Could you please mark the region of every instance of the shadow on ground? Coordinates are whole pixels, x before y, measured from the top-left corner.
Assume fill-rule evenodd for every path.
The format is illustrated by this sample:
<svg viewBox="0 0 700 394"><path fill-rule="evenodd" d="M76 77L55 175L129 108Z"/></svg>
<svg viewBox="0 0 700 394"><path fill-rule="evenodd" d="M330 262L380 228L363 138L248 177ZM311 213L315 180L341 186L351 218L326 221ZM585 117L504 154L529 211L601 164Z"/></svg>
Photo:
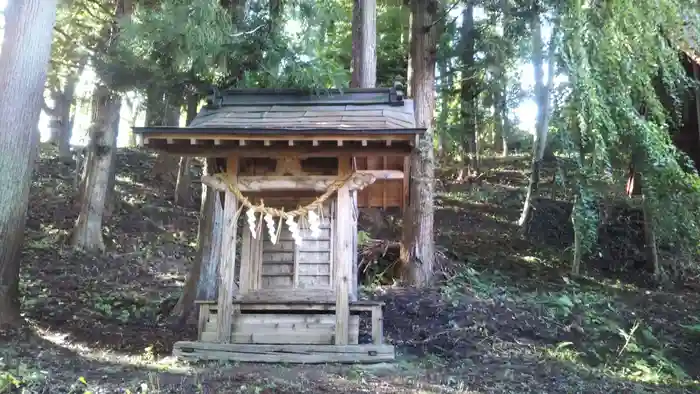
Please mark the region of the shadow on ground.
<svg viewBox="0 0 700 394"><path fill-rule="evenodd" d="M169 354L175 340L195 338L194 324L178 329L162 323L163 306L178 295L194 253L198 212L196 205L176 208L171 201L172 185L149 176L154 157L137 151L125 151L118 154L117 201L103 231L109 250L100 256L84 254L63 246L78 214L73 191L74 168L59 163L49 154L43 153L33 184L22 268L23 309L34 333L0 339L4 365L26 364L49 372L51 382L63 381L66 388L82 375L102 386L93 392L114 392L125 385L158 382L162 392L350 393L361 392L587 393L604 392L685 392L680 388L621 380L621 368L644 362L649 371L663 371L662 381L675 373L672 366L681 366L685 374L674 381L689 382L699 377L697 338L681 326L700 311L698 295L634 288L621 276L568 279L567 250L570 240L565 204L536 202L536 219L529 229L539 237L521 238L515 224L523 195L516 164L510 163L502 186L495 170L483 186L452 190L436 201L436 239L452 262L444 268L449 279L438 289L397 289L386 285L370 296L386 301L385 320L386 337L396 346L400 361L392 366L337 366L223 365L189 366L156 364L150 357ZM636 321L642 321L631 352L619 330L627 333ZM622 366L614 371L601 365L611 359ZM657 340L636 339L646 331ZM614 358L621 347L623 356ZM608 353L592 354L604 348Z"/></svg>

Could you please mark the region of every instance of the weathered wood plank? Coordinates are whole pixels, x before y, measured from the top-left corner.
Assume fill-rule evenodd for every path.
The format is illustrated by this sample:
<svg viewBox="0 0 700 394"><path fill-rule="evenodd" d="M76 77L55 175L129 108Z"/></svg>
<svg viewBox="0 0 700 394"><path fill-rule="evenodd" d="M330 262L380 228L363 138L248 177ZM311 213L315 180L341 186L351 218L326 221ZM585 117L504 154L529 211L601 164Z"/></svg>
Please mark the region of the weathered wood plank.
<svg viewBox="0 0 700 394"><path fill-rule="evenodd" d="M263 289L274 288L293 288L293 275L288 275L286 276L261 276L261 286Z"/></svg>
<svg viewBox="0 0 700 394"><path fill-rule="evenodd" d="M262 276L279 275L294 275L294 263L270 263L264 260L262 267Z"/></svg>
<svg viewBox="0 0 700 394"><path fill-rule="evenodd" d="M203 304L199 305L198 330L198 339L200 340L202 339L202 335L205 330L210 317L210 309L208 305Z"/></svg>
<svg viewBox="0 0 700 394"><path fill-rule="evenodd" d="M331 300L325 301L314 301L286 300L282 301L278 300L272 301L264 301L244 300L238 299L234 300L234 303L245 305L251 305L255 306L266 305L287 305L293 307L301 307L307 305L327 305L334 308L335 298ZM380 307L385 305L383 301L365 300L359 300L350 303L351 308L365 308ZM215 309L216 301L204 300L196 300L194 304L201 305L209 305ZM285 295L288 295L288 290L284 291ZM368 311L371 309L362 309ZM308 291L304 291L304 293L308 293Z"/></svg>
<svg viewBox="0 0 700 394"><path fill-rule="evenodd" d="M372 309L371 316L372 338L374 344L379 345L383 344L383 311L381 307L377 307Z"/></svg>
<svg viewBox="0 0 700 394"><path fill-rule="evenodd" d="M349 225L352 219L350 189L347 184L337 190L336 221L336 230L335 234L336 242L336 246L334 259L334 281L336 293L336 309L335 307L336 320L335 345L344 345L348 343L349 337L349 318L350 314L349 307L349 285L350 278L348 274L348 270L349 262L352 257L352 237L350 233ZM350 157L344 157L339 159L339 167L338 172L341 176L352 171Z"/></svg>
<svg viewBox="0 0 700 394"><path fill-rule="evenodd" d="M330 253L325 251L300 251L299 254L299 260L301 264L318 264L329 263L331 258Z"/></svg>
<svg viewBox="0 0 700 394"><path fill-rule="evenodd" d="M330 288L330 275L306 275L304 276L300 276L299 281L299 288L306 289L322 288L326 288L326 289Z"/></svg>
<svg viewBox="0 0 700 394"><path fill-rule="evenodd" d="M326 191L330 185L336 181L337 176L242 176L238 178L237 188L244 192L257 192L269 190L305 190ZM377 179L400 179L404 176L398 171L372 171L370 172L357 172L348 180L346 184L350 190L360 190L371 184ZM221 180L213 176L202 176L202 182L221 191L226 191L228 188Z"/></svg>
<svg viewBox="0 0 700 394"><path fill-rule="evenodd" d="M270 252L270 251L263 249L263 265L271 263L293 263L293 251Z"/></svg>
<svg viewBox="0 0 700 394"><path fill-rule="evenodd" d="M271 289L262 289L240 296L239 300L246 302L271 302L280 303L280 301L291 302L334 302L335 298L334 291L330 289Z"/></svg>
<svg viewBox="0 0 700 394"><path fill-rule="evenodd" d="M243 294L248 292L250 290L251 286L250 274L252 261L252 247L253 249L252 241L253 241L250 229L246 226L244 226L243 230L241 248L241 257L240 262L241 266L240 271L239 288L239 292Z"/></svg>
<svg viewBox="0 0 700 394"><path fill-rule="evenodd" d="M343 363L382 362L393 361L395 357L393 345L269 345L223 344L181 341L174 344L173 354L177 357L190 360L215 360L248 362L295 363Z"/></svg>
<svg viewBox="0 0 700 394"><path fill-rule="evenodd" d="M222 261L219 268L220 278L218 301L221 315L225 317L219 319L219 323L217 327L217 338L219 342L226 343L230 341L231 337L231 328L235 313L238 306L233 304L234 297L236 293L235 273L236 257L236 237L237 227L236 214L238 207L238 202L236 196L227 190L225 196L223 229L222 244ZM227 173L235 180L238 173L238 157L230 157L227 162Z"/></svg>
<svg viewBox="0 0 700 394"><path fill-rule="evenodd" d="M308 314L304 315L292 314L275 314L242 314L234 323L233 330L232 343L306 343L333 344L335 321L334 315L328 314ZM207 324L201 340L212 343L216 338L216 314ZM359 316L355 315L350 318L350 344L357 344L359 337ZM277 334L279 338L269 338L273 334Z"/></svg>
<svg viewBox="0 0 700 394"><path fill-rule="evenodd" d="M310 264L304 263L298 265L298 275L303 276L307 276L311 275L316 276L322 275L323 276L328 276L331 274L330 269L330 258L323 264L314 264L316 263Z"/></svg>

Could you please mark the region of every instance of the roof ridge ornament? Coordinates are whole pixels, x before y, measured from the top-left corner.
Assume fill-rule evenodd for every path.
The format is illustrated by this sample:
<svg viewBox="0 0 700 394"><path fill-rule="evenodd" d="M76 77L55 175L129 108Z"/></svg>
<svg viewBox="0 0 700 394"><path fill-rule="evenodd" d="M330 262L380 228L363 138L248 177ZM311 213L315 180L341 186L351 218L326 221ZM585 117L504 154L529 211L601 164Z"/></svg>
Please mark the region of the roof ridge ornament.
<svg viewBox="0 0 700 394"><path fill-rule="evenodd" d="M217 87L212 85L209 90L209 93L206 100L206 103L209 108L217 109L222 107L223 103L223 97L220 91Z"/></svg>
<svg viewBox="0 0 700 394"><path fill-rule="evenodd" d="M402 106L404 98L404 88L402 79L403 78L399 77L394 80L393 86L390 91L389 98L389 104L393 106Z"/></svg>

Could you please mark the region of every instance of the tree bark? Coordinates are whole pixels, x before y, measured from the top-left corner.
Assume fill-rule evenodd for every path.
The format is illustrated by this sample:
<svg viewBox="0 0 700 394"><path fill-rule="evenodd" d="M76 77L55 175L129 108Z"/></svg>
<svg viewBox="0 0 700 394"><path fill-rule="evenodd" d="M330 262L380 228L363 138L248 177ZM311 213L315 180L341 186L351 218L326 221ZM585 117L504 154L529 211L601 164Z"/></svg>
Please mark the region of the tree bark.
<svg viewBox="0 0 700 394"><path fill-rule="evenodd" d="M66 79L65 83L61 91L52 91L51 95L53 103L53 109L44 104L45 111L49 117L49 121L48 126L50 135L49 142L57 146L59 159L65 162L72 162L72 154L70 148L70 142L72 134L72 105L75 98L75 92L79 79L86 64L88 58L84 58L79 63L77 69L72 72Z"/></svg>
<svg viewBox="0 0 700 394"><path fill-rule="evenodd" d="M350 88L360 88L361 73L361 56L362 34L362 23L361 6L362 0L354 0L353 2L351 30L351 38L352 42L351 53L351 62L350 67L351 71Z"/></svg>
<svg viewBox="0 0 700 394"><path fill-rule="evenodd" d="M166 94L156 93L154 98L149 98L147 110L147 126L179 126L181 103L182 98L175 94L170 93ZM155 178L168 182L175 186L177 180L177 169L179 165L179 157L164 153L159 153L153 166L152 172Z"/></svg>
<svg viewBox="0 0 700 394"><path fill-rule="evenodd" d="M555 21L549 46L548 59L548 78L545 86L544 80L543 59L543 42L541 31L540 15L536 12L532 22L533 28L533 65L535 76L535 89L536 101L538 108L536 124L536 131L533 146L531 172L526 197L518 224L524 234L527 230L527 224L530 219L532 209L532 201L537 191L542 163L546 147L550 113L550 98L556 66L556 56L555 40L558 33L558 27Z"/></svg>
<svg viewBox="0 0 700 394"><path fill-rule="evenodd" d="M109 87L98 83L93 94L94 100L92 111L92 124L90 128L90 144L88 148L86 164L87 170L81 203L81 209L71 239L71 244L75 247L91 252L102 252L105 248L102 235L102 224L109 192L110 178L117 137L114 123L119 115L120 101L118 95L110 91Z"/></svg>
<svg viewBox="0 0 700 394"><path fill-rule="evenodd" d="M175 190L175 204L184 206L190 203L191 199L191 175L189 170L191 162L190 158L184 156L180 158ZM186 124L188 125L196 118L199 101L199 97L193 94L188 97L187 102L187 107Z"/></svg>
<svg viewBox="0 0 700 394"><path fill-rule="evenodd" d="M476 75L475 72L475 45L474 12L474 5L471 1L465 9L463 13L462 38L462 54L463 76L461 86L461 96L462 104L461 106L462 118L466 135L466 150L469 160L469 176L473 175L476 176L480 173L480 152L477 119L477 104L478 92L475 82Z"/></svg>
<svg viewBox="0 0 700 394"><path fill-rule="evenodd" d="M114 165L121 98L107 83L108 78L98 75L93 95L92 114L91 126L89 130L90 140L87 150L84 184L82 188L81 209L71 236L71 245L89 252L102 252L105 248L102 233L102 224L110 192L110 188L114 182ZM114 44L119 33L119 23L124 16L130 16L133 9L133 4L131 0L120 0L115 3L114 23L112 28L105 30L107 41Z"/></svg>
<svg viewBox="0 0 700 394"><path fill-rule="evenodd" d="M415 116L417 127L426 128L426 132L420 139L410 158L410 202L404 214L401 254L401 259L404 268L403 273L404 279L417 286L424 286L430 284L433 278L435 251L433 228L434 220L434 174L433 117L435 106L434 90L437 49L437 40L441 33L437 22L438 12L441 8L439 2L434 0L414 0L411 4L413 20L411 39L414 44L414 57L412 57Z"/></svg>
<svg viewBox="0 0 700 394"><path fill-rule="evenodd" d="M0 327L19 323L21 319L19 307L19 284L20 254L24 233L31 180L39 139L37 127L43 98L43 93L52 41L52 31L56 15L56 0L15 0L8 3L5 12L4 41L0 55L0 110L4 114L0 118L0 169L0 216Z"/></svg>
<svg viewBox="0 0 700 394"><path fill-rule="evenodd" d="M180 324L185 323L191 312L195 299L210 300L216 299L216 289L218 266L220 259L220 250L222 229L223 209L219 195L216 190L202 183L202 197L200 209L200 217L198 231L198 249L180 298L171 312L171 316L177 319ZM215 158L206 158L203 175L213 175L216 171Z"/></svg>
<svg viewBox="0 0 700 394"><path fill-rule="evenodd" d="M353 8L351 78L351 83L350 87L373 88L376 86L376 0L355 0Z"/></svg>
<svg viewBox="0 0 700 394"><path fill-rule="evenodd" d="M376 44L376 20L377 8L376 0L360 0L361 8L361 40L360 85L363 88L372 88L376 87L377 71Z"/></svg>

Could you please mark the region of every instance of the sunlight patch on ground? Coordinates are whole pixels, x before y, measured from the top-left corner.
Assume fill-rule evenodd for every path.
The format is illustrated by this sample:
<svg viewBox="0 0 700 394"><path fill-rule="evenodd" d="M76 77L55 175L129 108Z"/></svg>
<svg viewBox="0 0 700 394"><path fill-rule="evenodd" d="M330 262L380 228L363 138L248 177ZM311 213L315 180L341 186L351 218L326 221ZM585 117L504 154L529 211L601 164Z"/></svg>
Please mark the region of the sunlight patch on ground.
<svg viewBox="0 0 700 394"><path fill-rule="evenodd" d="M33 329L37 336L61 348L74 352L82 358L93 361L126 367L138 367L161 371L166 371L174 373L187 373L191 372L191 368L180 364L176 357L170 356L157 359L150 354L146 348L144 354L136 356L110 351L98 349L93 349L83 343L73 342L69 340L69 333L54 332L37 327Z"/></svg>

